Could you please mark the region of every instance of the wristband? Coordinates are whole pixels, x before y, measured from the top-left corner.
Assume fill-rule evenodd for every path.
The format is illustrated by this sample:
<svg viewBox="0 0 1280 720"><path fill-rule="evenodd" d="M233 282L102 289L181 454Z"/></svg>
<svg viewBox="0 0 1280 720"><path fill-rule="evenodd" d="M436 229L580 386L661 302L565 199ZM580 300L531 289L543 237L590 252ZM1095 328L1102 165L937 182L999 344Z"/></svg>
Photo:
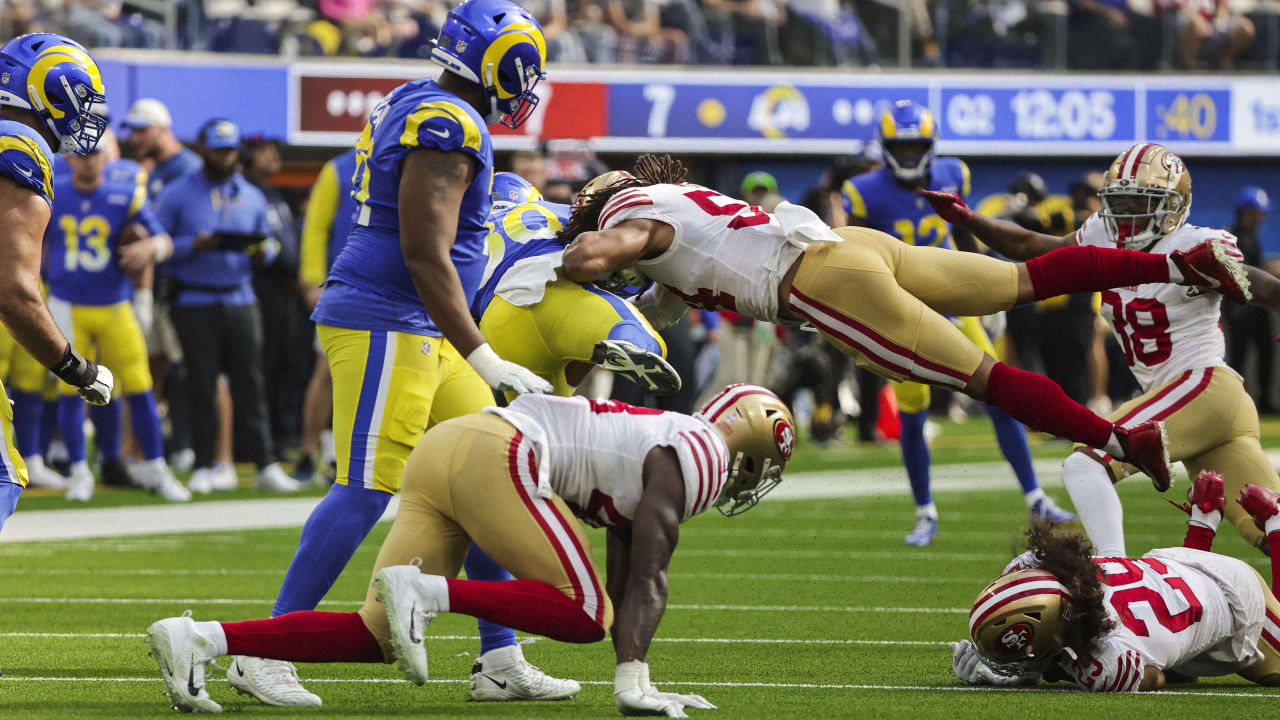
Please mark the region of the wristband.
<svg viewBox="0 0 1280 720"><path fill-rule="evenodd" d="M615 681L615 694L632 689L638 689L645 693L650 688L648 663L642 661L635 660L621 663L616 666Z"/></svg>
<svg viewBox="0 0 1280 720"><path fill-rule="evenodd" d="M80 388L85 387L93 382L97 374L96 365L79 355L68 342L61 361L50 370L61 380L74 387Z"/></svg>
<svg viewBox="0 0 1280 720"><path fill-rule="evenodd" d="M486 382L490 382L491 374L500 371L503 361L487 342L480 345L467 356L466 360Z"/></svg>

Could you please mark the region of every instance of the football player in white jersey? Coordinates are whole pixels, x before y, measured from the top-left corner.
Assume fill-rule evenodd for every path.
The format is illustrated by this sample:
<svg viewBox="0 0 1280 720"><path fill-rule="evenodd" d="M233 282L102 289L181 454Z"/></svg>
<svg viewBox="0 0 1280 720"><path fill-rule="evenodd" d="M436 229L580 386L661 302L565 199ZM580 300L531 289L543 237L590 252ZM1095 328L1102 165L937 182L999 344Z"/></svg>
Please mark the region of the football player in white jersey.
<svg viewBox="0 0 1280 720"><path fill-rule="evenodd" d="M1223 475L1230 496L1249 483L1280 491L1280 478L1261 448L1258 414L1240 376L1224 362L1225 347L1219 316L1220 296L1164 284L1141 284L1104 291L1101 298L1129 365L1145 393L1121 406L1108 418L1123 428L1154 420L1165 422L1171 460L1184 461L1191 476L1208 467ZM1069 236L1059 237L1031 232L1011 223L975 216L950 194L924 193L943 217L965 227L999 253L1015 259L1033 258L1066 246L1125 248L1163 255L1187 250L1209 240L1233 259L1244 260L1232 235L1224 230L1187 224L1192 198L1190 174L1182 160L1166 147L1150 143L1135 145L1117 157L1108 170L1099 193L1103 208ZM1063 464L1062 478L1094 543L1122 547L1122 507L1109 485L1127 476L1132 467L1109 455L1080 445ZM1280 283L1267 273L1246 266L1253 303L1280 309L1275 297ZM1264 537L1241 506L1229 505L1226 516L1248 542L1261 547Z"/></svg>
<svg viewBox="0 0 1280 720"><path fill-rule="evenodd" d="M215 657L231 654L310 662L397 662L410 681L421 685L428 679L424 638L430 620L441 611L467 614L568 643L599 642L611 627L617 659L614 698L622 714L686 717L685 708L715 708L700 696L660 692L649 683L647 652L666 604L668 567L682 522L714 505L728 516L747 510L779 483L796 440L792 415L780 398L760 386L730 385L692 416L576 397L521 395L506 407L445 421L427 432L408 458L398 514L376 561L373 583L362 609L354 613L304 611L237 623L194 622L187 616L153 623L147 634L173 704L185 711L220 712L204 688L204 669ZM482 582L455 578L473 541L517 579L500 582ZM607 529L607 583L601 581L584 529L569 516Z"/></svg>
<svg viewBox="0 0 1280 720"><path fill-rule="evenodd" d="M897 380L912 380L958 390L1000 408L1029 427L1098 447L1143 469L1161 491L1171 482L1161 424L1152 421L1132 428L1113 425L1072 400L1050 379L1001 364L964 336L944 315L982 316L1055 295L1146 283L1194 283L1243 297L1243 271L1215 240L1165 256L1112 248L1070 247L1018 265L973 253L956 253L933 247L911 246L870 228L847 227L833 231L808 209L783 202L771 213L685 181L684 166L668 157L643 155L629 176L606 183L607 174L589 184L561 236L570 241L562 264L568 278L578 282L605 282L616 273L624 280L651 278L656 284L638 298L637 305L657 329L671 325L691 306L712 310L729 310L765 321L793 325L810 322L833 344L871 370Z"/></svg>
<svg viewBox="0 0 1280 720"><path fill-rule="evenodd" d="M1126 557L1122 547L1090 546L1078 533L1056 534L1044 522L1029 530L1029 550L1009 564L1001 576L981 590L970 612L970 639L953 644L953 669L959 678L972 684L1034 684L1042 680L1071 680L1087 691L1130 692L1159 689L1167 682L1189 682L1200 676L1238 675L1261 685L1280 686L1280 607L1274 587L1280 555L1273 555L1271 585L1245 562L1209 551L1224 505L1223 478L1206 470L1197 477L1190 494L1192 517L1183 547L1156 549L1136 558ZM1255 486L1247 486L1236 502L1267 535L1280 548L1280 494Z"/></svg>

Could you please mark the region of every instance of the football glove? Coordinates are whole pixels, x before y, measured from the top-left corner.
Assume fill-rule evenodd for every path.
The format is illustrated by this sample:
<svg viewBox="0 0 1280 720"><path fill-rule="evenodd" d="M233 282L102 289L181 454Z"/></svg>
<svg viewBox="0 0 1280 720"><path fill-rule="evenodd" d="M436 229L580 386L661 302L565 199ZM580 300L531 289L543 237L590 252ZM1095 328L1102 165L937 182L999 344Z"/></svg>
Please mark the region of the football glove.
<svg viewBox="0 0 1280 720"><path fill-rule="evenodd" d="M963 225L970 223L974 218L974 212L969 208L961 197L956 193L922 190L921 194L929 203L936 214L949 223Z"/></svg>
<svg viewBox="0 0 1280 720"><path fill-rule="evenodd" d="M661 716L677 718L688 718L683 708L717 709L700 695L689 695L659 692L649 684L648 664L637 660L617 664L615 679L615 703L620 713L627 716Z"/></svg>
<svg viewBox="0 0 1280 720"><path fill-rule="evenodd" d="M554 390L551 384L522 366L502 359L487 342L475 349L466 359L491 388L501 391L513 391L519 394L532 393L550 393Z"/></svg>
<svg viewBox="0 0 1280 720"><path fill-rule="evenodd" d="M1040 679L1040 673L1030 673L1018 675L1005 675L992 669L969 640L949 643L953 653L953 669L958 678L972 685L983 685L1004 686L1033 684Z"/></svg>
<svg viewBox="0 0 1280 720"><path fill-rule="evenodd" d="M84 358L68 343L61 361L51 370L60 380L76 388L81 396L88 402L95 405L104 405L110 402L114 381L112 373L105 367Z"/></svg>

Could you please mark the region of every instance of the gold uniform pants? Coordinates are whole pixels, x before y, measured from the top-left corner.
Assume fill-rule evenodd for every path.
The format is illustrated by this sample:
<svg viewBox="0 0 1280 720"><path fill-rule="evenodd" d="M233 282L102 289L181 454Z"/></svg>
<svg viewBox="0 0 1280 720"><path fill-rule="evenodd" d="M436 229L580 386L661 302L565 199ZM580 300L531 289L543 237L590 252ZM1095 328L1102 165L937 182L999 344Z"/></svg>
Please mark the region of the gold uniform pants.
<svg viewBox="0 0 1280 720"><path fill-rule="evenodd" d="M1259 421L1255 406L1238 376L1226 368L1212 367L1187 371L1172 381L1123 404L1107 418L1122 427L1131 428L1149 420L1163 420L1168 438L1168 449L1172 462L1183 461L1192 479L1204 468L1217 472L1224 477L1226 500L1225 515L1247 542L1260 547L1266 542L1263 534L1235 499L1246 484L1254 484L1280 492L1280 478L1261 447ZM1112 477L1118 481L1137 469L1107 456Z"/></svg>
<svg viewBox="0 0 1280 720"><path fill-rule="evenodd" d="M537 473L532 446L513 426L494 414L475 414L446 421L428 432L408 458L399 508L390 532L379 551L373 574L388 566L405 565L419 559L422 573L456 577L472 542L517 579L539 581L553 586L580 604L584 612L606 630L612 625L613 609L592 557L591 547L582 527L559 496L544 499L537 494ZM381 646L388 661L392 658L386 615L372 582L360 615Z"/></svg>
<svg viewBox="0 0 1280 720"><path fill-rule="evenodd" d="M845 241L816 243L807 247L793 282L789 299L790 309L814 324L824 336L863 367L894 380L910 380L962 390L983 360L984 351L943 315L979 316L1009 309L1017 302L1018 265L978 254L906 244L886 234L866 228L848 227L834 230Z"/></svg>
<svg viewBox="0 0 1280 720"><path fill-rule="evenodd" d="M1263 589L1266 602L1266 619L1264 624L1263 633L1258 646L1264 656L1263 660L1238 674L1247 679L1260 685L1275 686L1280 685L1280 603L1272 592L1271 585L1255 570L1253 571Z"/></svg>

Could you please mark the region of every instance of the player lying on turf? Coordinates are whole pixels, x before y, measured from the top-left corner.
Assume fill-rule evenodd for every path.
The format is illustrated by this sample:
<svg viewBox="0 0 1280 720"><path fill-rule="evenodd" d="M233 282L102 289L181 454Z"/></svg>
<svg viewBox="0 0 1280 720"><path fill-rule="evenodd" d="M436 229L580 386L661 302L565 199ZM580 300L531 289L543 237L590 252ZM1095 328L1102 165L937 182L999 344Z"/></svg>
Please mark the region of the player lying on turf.
<svg viewBox="0 0 1280 720"><path fill-rule="evenodd" d="M1152 420L1165 422L1170 458L1184 462L1192 475L1208 467L1222 474L1232 495L1249 483L1280 491L1280 478L1261 447L1258 414L1240 376L1224 362L1225 344L1220 322L1220 297L1216 294L1194 293L1166 284L1143 284L1104 291L1102 301L1111 311L1113 330L1144 393L1119 407L1108 419L1128 429ZM1074 233L1063 237L1039 234L1011 223L974 215L953 193L923 193L943 218L970 231L1002 255L1017 259L1036 258L1069 246L1108 248L1121 247L1153 254L1186 251L1213 240L1232 258L1243 260L1232 235L1223 230L1186 224L1192 199L1190 174L1183 162L1165 146L1140 143L1121 153L1112 163L1098 192L1103 207ZM1122 533L1122 509L1111 484L1127 476L1131 468L1119 460L1086 446L1080 446L1063 464L1062 478L1095 544ZM1280 310L1280 280L1263 271L1246 266L1252 303ZM1243 508L1233 504L1225 512L1245 540L1259 547L1265 540Z"/></svg>
<svg viewBox="0 0 1280 720"><path fill-rule="evenodd" d="M641 288L613 287L614 293L592 284L567 281L559 269L564 247L557 235L569 220L570 206L543 201L540 193L529 182L512 172L495 173L485 249L487 262L471 307L480 329L499 356L528 369L553 385L555 395L570 395L593 366L599 366L640 384L648 391L664 394L678 390L682 382L677 372L664 360L665 342L642 315L619 295L632 295ZM508 401L517 393L505 391Z"/></svg>
<svg viewBox="0 0 1280 720"><path fill-rule="evenodd" d="M1123 547L1092 546L1077 533L1055 533L1047 523L1038 523L1029 530L1028 551L1009 564L1004 573L981 591L969 614L970 639L953 644L953 668L959 678L972 684L1012 685L1071 679L1084 689L1099 692L1130 692L1159 689L1167 682L1186 682L1200 676L1236 674L1261 685L1280 685L1280 605L1275 592L1280 573L1280 495L1263 487L1245 486L1237 502L1265 534L1272 551L1272 586L1243 561L1209 551L1224 505L1223 479L1207 470L1199 475L1189 493L1192 515L1183 547L1155 549L1138 558L1125 557Z"/></svg>
<svg viewBox="0 0 1280 720"><path fill-rule="evenodd" d="M598 642L612 626L616 654L615 703L622 714L685 717L683 707L714 708L700 696L658 692L649 682L647 652L666 604L668 567L682 522L716 504L727 516L747 510L779 483L794 446L794 424L789 410L775 394L755 385L728 385L693 416L575 398L521 395L508 406L447 421L428 431L408 459L399 511L376 561L373 584L361 609L354 613L299 611L268 619L229 623L195 622L185 616L155 622L146 633L173 704L185 711L220 712L204 688L205 667L216 657L233 654L306 662L397 662L410 681L421 685L428 679L424 636L431 619L439 612L463 613L566 642ZM491 582L455 579L472 541L515 576L514 580ZM601 582L586 535L570 514L593 526L607 527L607 584Z"/></svg>
<svg viewBox="0 0 1280 720"><path fill-rule="evenodd" d="M1161 489L1171 482L1161 424L1153 421L1132 429L1112 424L1072 400L1052 380L999 363L962 334L944 315L979 316L1057 295L1145 283L1199 284L1244 299L1247 289L1241 268L1216 239L1165 256L1112 248L1068 247L1019 265L972 253L954 253L939 248L910 246L886 234L866 228L830 229L805 208L782 202L773 214L685 181L684 166L668 157L643 155L631 176L597 189L575 209L563 237L572 240L563 257L567 278L582 282L602 281L619 272L657 282L636 301L656 329L674 324L691 305L711 310L725 309L770 322L795 325L808 320L833 344L873 371L896 380L912 380L956 389L1000 408L1028 426L1100 448L1143 469Z"/></svg>

